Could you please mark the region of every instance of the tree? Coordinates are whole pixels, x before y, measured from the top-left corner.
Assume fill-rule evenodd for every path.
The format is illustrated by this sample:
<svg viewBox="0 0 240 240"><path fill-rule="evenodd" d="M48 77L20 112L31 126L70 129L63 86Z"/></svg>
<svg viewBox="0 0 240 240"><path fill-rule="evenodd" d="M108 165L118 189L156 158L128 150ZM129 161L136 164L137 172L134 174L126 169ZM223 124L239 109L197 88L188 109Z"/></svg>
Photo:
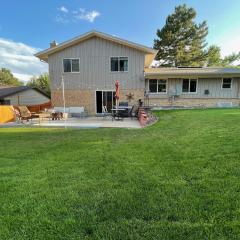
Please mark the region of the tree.
<svg viewBox="0 0 240 240"><path fill-rule="evenodd" d="M13 75L10 70L9 70L5 68L0 68L0 85L18 86L19 86L24 84L15 77Z"/></svg>
<svg viewBox="0 0 240 240"><path fill-rule="evenodd" d="M208 52L207 66L222 66L221 55L221 51L220 47L216 46L217 45L213 45L209 47Z"/></svg>
<svg viewBox="0 0 240 240"><path fill-rule="evenodd" d="M206 45L206 37L208 33L208 29L206 21L204 21L198 25L194 22L196 15L196 11L192 8L188 8L185 4L176 7L175 12L167 17L166 23L164 27L160 30L158 28L157 33L158 39L154 39L154 48L159 50L155 60L162 60L161 65L166 66L202 66L205 64L207 57L207 52L205 49Z"/></svg>
<svg viewBox="0 0 240 240"><path fill-rule="evenodd" d="M222 60L222 66L232 66L232 65L235 61L240 60L240 52L238 53L233 53L229 55L224 57Z"/></svg>
<svg viewBox="0 0 240 240"><path fill-rule="evenodd" d="M238 53L233 53L229 55L224 57L225 58L221 58L221 51L220 47L216 46L217 45L213 45L209 47L208 51L207 66L218 67L227 67L231 66L232 67L234 62L240 59L240 52Z"/></svg>
<svg viewBox="0 0 240 240"><path fill-rule="evenodd" d="M50 84L49 75L46 73L43 74L38 77L33 77L27 84L27 86L31 87L35 87L43 91L49 95L50 95Z"/></svg>

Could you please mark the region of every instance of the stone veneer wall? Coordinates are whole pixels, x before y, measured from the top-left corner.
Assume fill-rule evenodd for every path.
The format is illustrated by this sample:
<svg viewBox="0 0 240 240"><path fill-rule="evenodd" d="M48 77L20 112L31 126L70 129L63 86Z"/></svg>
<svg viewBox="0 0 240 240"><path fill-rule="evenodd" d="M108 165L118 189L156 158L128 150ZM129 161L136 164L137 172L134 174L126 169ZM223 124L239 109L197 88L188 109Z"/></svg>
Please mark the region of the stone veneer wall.
<svg viewBox="0 0 240 240"><path fill-rule="evenodd" d="M66 107L78 107L83 106L87 110L88 114L92 115L96 114L96 101L95 90L65 90L65 99ZM130 93L134 94L133 100L129 102L129 105L137 104L139 99L145 100L144 99L144 89L134 89L122 90L122 92L120 88L120 100L118 101L126 102L127 100L126 94ZM51 97L53 105L53 106L58 107L62 107L63 105L63 100L62 91L60 90L52 90Z"/></svg>
<svg viewBox="0 0 240 240"><path fill-rule="evenodd" d="M181 107L218 107L231 106L236 107L240 106L240 99L236 98L178 98L178 97L174 100L171 98L153 98L145 99L145 104L155 107L170 107L174 106Z"/></svg>

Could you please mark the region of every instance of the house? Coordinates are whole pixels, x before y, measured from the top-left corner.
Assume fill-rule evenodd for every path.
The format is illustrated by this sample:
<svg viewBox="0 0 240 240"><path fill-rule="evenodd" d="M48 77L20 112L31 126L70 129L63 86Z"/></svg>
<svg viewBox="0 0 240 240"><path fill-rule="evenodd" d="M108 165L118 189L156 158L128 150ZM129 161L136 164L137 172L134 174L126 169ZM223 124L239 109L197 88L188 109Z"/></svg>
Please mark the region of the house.
<svg viewBox="0 0 240 240"><path fill-rule="evenodd" d="M16 105L14 106L21 105L27 105L25 106L37 105L49 102L50 101L50 97L46 94L40 90L36 88L33 88L25 86L19 86L17 87L0 87L0 105Z"/></svg>
<svg viewBox="0 0 240 240"><path fill-rule="evenodd" d="M145 105L163 107L168 106L191 107L204 106L208 107L235 106L239 106L240 100L240 70L232 68L159 68L150 67L158 51L151 48L96 31L92 31L58 45L54 41L49 48L36 54L39 59L48 63L51 82L52 101L55 107L63 107L63 82L64 88L65 103L67 107L78 107L83 106L91 114L102 113L102 106L106 106L109 111L115 103L114 97L115 85L117 79L120 83L120 101L124 102L128 101L130 105L136 104L140 98Z"/></svg>

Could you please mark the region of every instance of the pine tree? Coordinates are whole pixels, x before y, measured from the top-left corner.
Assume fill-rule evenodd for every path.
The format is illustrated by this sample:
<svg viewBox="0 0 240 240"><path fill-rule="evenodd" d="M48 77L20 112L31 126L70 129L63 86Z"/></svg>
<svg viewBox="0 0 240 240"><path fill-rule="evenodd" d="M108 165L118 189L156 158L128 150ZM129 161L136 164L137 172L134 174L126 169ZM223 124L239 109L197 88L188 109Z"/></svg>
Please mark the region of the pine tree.
<svg viewBox="0 0 240 240"><path fill-rule="evenodd" d="M224 57L225 58L221 58L221 48L215 45L213 45L209 47L208 51L207 66L212 67L232 67L234 66L234 62L240 60L240 52L238 53L233 53Z"/></svg>
<svg viewBox="0 0 240 240"><path fill-rule="evenodd" d="M206 21L199 24L195 24L196 11L192 8L188 8L185 4L176 7L175 12L167 17L166 23L164 27L160 30L158 28L157 33L158 39L154 39L154 48L159 50L155 60L161 60L161 65L166 66L203 66L206 62L207 56L207 52L205 49L206 45L206 37L208 33L208 29Z"/></svg>

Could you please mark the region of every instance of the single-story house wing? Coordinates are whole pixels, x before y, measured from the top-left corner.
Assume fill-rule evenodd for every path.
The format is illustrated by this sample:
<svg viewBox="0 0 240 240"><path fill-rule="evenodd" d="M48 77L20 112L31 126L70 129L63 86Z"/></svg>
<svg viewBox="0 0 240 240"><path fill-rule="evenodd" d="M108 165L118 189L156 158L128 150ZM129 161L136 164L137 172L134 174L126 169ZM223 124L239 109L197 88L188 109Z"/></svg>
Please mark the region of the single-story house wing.
<svg viewBox="0 0 240 240"><path fill-rule="evenodd" d="M45 93L37 88L33 88L26 86L20 86L16 87L0 87L0 105L16 105L14 106L23 105L29 106L34 105L38 105L49 102L50 101L50 97Z"/></svg>

